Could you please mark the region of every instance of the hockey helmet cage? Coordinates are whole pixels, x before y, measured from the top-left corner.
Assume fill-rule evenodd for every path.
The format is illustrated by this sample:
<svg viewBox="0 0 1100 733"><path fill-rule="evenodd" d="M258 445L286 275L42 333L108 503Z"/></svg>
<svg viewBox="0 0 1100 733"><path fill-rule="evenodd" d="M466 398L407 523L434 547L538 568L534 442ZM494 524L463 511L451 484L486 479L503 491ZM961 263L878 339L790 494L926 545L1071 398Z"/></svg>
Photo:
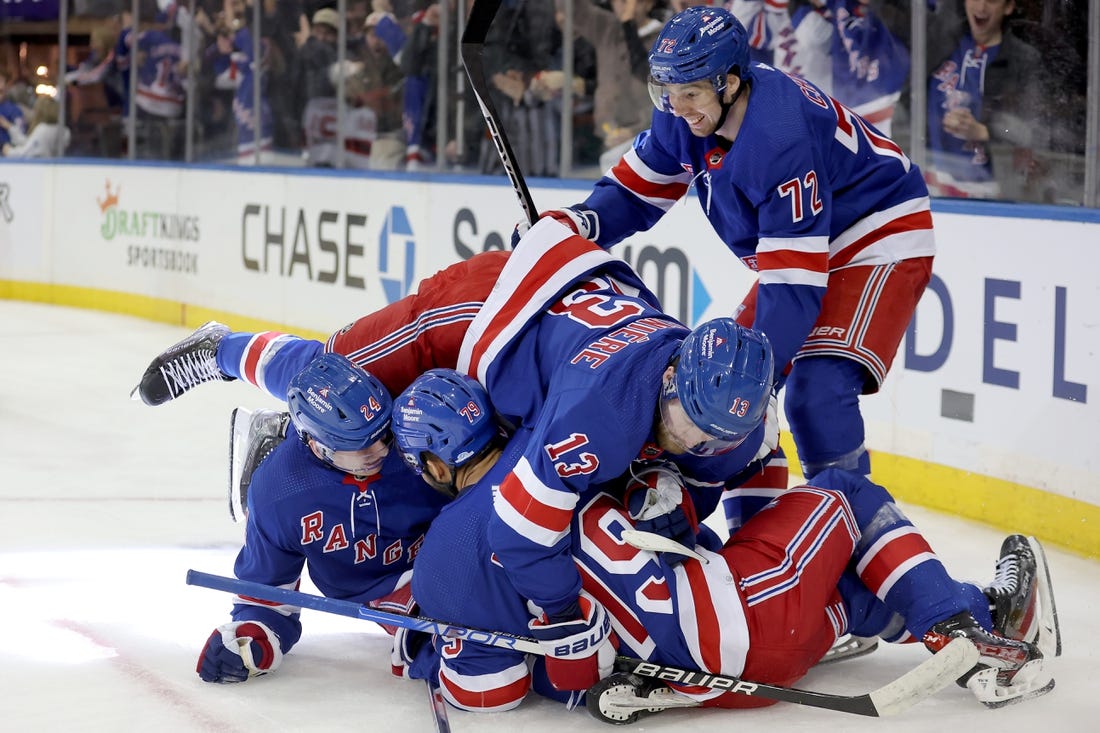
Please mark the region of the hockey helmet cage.
<svg viewBox="0 0 1100 733"><path fill-rule="evenodd" d="M421 375L397 398L393 416L393 430L395 443L405 462L420 475L424 471L423 452L431 452L451 468L460 467L482 452L498 432L488 394L482 385L472 378L452 369L431 369Z"/></svg>
<svg viewBox="0 0 1100 733"><path fill-rule="evenodd" d="M313 439L328 451L353 451L362 450L387 437L392 413L392 398L378 379L358 367L343 355L327 353L318 357L291 379L287 392L287 402L292 422L303 440Z"/></svg>

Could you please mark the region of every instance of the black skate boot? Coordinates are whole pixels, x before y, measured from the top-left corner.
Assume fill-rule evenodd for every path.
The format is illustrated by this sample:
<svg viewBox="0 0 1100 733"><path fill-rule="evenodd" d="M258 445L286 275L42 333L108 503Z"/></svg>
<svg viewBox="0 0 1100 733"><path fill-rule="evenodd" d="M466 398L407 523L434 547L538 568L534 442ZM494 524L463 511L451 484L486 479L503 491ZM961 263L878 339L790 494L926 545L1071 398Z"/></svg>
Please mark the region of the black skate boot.
<svg viewBox="0 0 1100 733"><path fill-rule="evenodd" d="M156 406L176 398L196 386L205 382L218 380L233 381L233 377L224 374L217 365L215 355L219 342L231 332L228 327L211 320L199 328L188 337L168 348L152 361L131 394L132 399L140 399L149 406Z"/></svg>
<svg viewBox="0 0 1100 733"><path fill-rule="evenodd" d="M968 689L984 704L990 707L998 707L1030 697L1041 695L1053 688L1054 682L1049 672L1044 669L1043 654L1035 644L1007 638L982 628L969 612L962 612L934 625L924 636L922 640L927 648L935 654L955 638L965 638L975 645L980 655L978 665L957 681Z"/></svg>
<svg viewBox="0 0 1100 733"><path fill-rule="evenodd" d="M247 497L253 474L265 458L281 443L285 440L290 419L289 413L263 409L252 412L244 408L235 408L231 415L230 450L229 505L231 518L236 522L243 522L247 517Z"/></svg>
<svg viewBox="0 0 1100 733"><path fill-rule="evenodd" d="M982 591L989 600L995 632L1008 638L1037 644L1045 656L1059 656L1061 649L1060 635L1052 588L1043 550L1037 539L1017 534L1006 538L1002 545L994 580Z"/></svg>

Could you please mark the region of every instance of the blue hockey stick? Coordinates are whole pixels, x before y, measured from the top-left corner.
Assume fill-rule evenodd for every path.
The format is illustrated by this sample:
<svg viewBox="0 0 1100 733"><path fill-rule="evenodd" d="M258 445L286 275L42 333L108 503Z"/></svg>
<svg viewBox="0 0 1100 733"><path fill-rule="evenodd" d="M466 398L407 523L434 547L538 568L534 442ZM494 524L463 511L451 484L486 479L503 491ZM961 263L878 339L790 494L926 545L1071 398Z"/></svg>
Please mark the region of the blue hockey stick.
<svg viewBox="0 0 1100 733"><path fill-rule="evenodd" d="M188 569L186 580L187 584L228 592L268 602L290 605L428 633L443 637L466 640L490 646L506 648L526 653L543 654L537 640L497 631L480 630L423 617L411 616L378 610L356 602L330 598L249 581L215 575Z"/></svg>
<svg viewBox="0 0 1100 733"><path fill-rule="evenodd" d="M851 696L816 692L750 681L732 676L684 669L629 657L618 656L615 670L627 674L694 686L702 686L724 691L866 716L877 717L897 714L948 685L974 667L979 656L976 647L965 639L955 639L943 649L900 677L869 693ZM223 591L267 602L290 605L458 639L540 655L545 654L536 640L503 632L477 629L424 617L410 616L382 611L351 601L340 600L188 569L186 584Z"/></svg>

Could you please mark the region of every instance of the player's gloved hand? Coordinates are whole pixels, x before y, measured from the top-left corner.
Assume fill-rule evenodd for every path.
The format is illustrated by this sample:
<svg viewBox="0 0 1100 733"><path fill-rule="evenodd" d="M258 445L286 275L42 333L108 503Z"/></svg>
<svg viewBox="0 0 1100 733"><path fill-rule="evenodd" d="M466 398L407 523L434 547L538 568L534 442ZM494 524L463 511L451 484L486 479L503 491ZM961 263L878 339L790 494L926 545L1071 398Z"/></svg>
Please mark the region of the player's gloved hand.
<svg viewBox="0 0 1100 733"><path fill-rule="evenodd" d="M544 651L546 671L552 685L559 690L585 690L612 672L616 655L617 639L611 629L610 618L603 606L582 591L577 603L551 619L544 615L529 622L529 629Z"/></svg>
<svg viewBox="0 0 1100 733"><path fill-rule="evenodd" d="M391 655L391 673L396 677L407 679L413 679L413 666L418 656L424 651L426 646L430 646L432 637L429 633L399 627L395 630Z"/></svg>
<svg viewBox="0 0 1100 733"><path fill-rule="evenodd" d="M624 494L624 503L631 517L635 521L634 528L640 531L655 533L673 540L691 549L695 547L699 524L691 495L683 488L684 480L675 464L664 461L656 461L632 469L632 478L627 484ZM672 563L682 562L687 557L673 553L663 553L665 560Z"/></svg>
<svg viewBox="0 0 1100 733"><path fill-rule="evenodd" d="M768 405L766 409L764 425L764 439L758 451L754 457L754 461L762 460L772 453L779 446L779 435L780 431L777 406L777 396L773 393L770 397Z"/></svg>
<svg viewBox="0 0 1100 733"><path fill-rule="evenodd" d="M283 655L277 635L263 623L256 621L243 621L224 624L213 631L200 654L195 670L203 681L210 682L239 682L255 676L274 671L282 661Z"/></svg>
<svg viewBox="0 0 1100 733"><path fill-rule="evenodd" d="M553 209L542 212L538 219L551 218L566 226L583 238L595 241L599 235L599 219L597 213L589 209L584 209L577 204L563 209ZM511 245L513 250L530 228L530 223L525 220L518 222L511 236Z"/></svg>

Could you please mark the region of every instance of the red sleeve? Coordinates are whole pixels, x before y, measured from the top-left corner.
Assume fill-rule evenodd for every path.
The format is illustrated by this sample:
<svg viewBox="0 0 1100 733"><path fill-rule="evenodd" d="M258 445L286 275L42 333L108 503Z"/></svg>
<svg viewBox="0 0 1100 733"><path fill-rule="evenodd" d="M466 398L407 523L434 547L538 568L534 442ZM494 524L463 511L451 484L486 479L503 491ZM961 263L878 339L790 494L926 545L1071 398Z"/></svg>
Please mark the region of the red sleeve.
<svg viewBox="0 0 1100 733"><path fill-rule="evenodd" d="M394 396L403 390L424 371L436 367L455 368L460 346L470 323L490 293L510 253L502 250L477 254L468 260L454 264L421 281L416 292L379 310L358 319L331 336L326 343L325 351L344 354L355 363L376 376Z"/></svg>

